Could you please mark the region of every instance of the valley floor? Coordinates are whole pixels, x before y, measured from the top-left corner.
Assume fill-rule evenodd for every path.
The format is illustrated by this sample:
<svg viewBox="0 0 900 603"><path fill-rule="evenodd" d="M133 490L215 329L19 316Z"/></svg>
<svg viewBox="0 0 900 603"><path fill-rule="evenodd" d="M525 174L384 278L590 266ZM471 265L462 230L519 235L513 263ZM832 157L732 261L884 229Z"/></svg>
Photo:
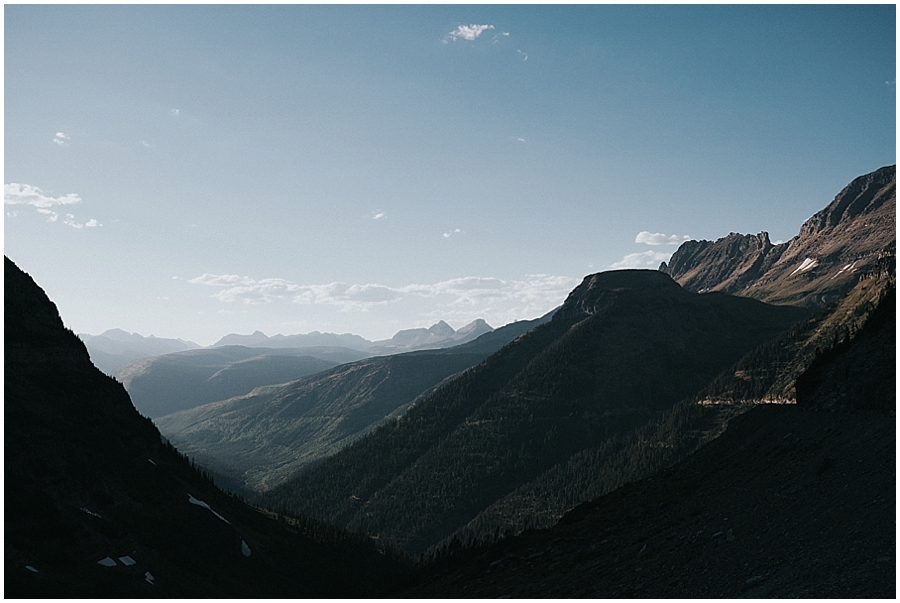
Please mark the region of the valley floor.
<svg viewBox="0 0 900 603"><path fill-rule="evenodd" d="M423 571L417 584L398 594L402 597L765 597L863 597L894 598L896 593L895 418L884 413L826 412L791 406L761 406L732 420L726 433L681 463L649 479L631 484L573 510L550 530L531 531L493 545L463 552Z"/></svg>

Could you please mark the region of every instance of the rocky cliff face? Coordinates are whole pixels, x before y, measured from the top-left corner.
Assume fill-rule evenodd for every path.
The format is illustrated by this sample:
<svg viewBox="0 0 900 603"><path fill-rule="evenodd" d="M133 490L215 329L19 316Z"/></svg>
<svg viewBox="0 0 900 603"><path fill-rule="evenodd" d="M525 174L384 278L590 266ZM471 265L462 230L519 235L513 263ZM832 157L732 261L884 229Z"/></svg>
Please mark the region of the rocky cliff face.
<svg viewBox="0 0 900 603"><path fill-rule="evenodd" d="M686 289L697 292L718 291L755 298L772 303L822 306L837 300L873 269L881 270L894 256L896 224L896 193L895 166L888 166L856 179L841 191L829 205L806 221L797 236L787 243L773 245L765 232L754 235L731 234L716 241L690 241L683 244L668 262L660 265L660 271L668 274Z"/></svg>

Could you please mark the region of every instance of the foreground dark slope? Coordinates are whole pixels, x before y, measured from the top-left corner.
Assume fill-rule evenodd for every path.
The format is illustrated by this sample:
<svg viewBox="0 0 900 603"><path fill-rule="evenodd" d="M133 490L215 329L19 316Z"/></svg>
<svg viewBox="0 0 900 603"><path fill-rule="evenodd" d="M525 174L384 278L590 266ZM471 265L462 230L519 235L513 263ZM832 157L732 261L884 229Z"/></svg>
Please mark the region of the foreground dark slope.
<svg viewBox="0 0 900 603"><path fill-rule="evenodd" d="M165 446L152 422L136 413L123 387L91 365L84 344L61 323L55 306L28 276L5 258L5 377L4 408L5 422L4 595L8 597L354 597L378 595L399 573L399 564L374 548L369 539L312 522L301 521L291 528L220 492L172 448Z"/></svg>
<svg viewBox="0 0 900 603"><path fill-rule="evenodd" d="M462 551L422 570L418 585L397 595L412 598L569 597L728 598L896 598L896 466L895 385L896 339L895 294L890 291L856 336L826 351L797 382L798 405L761 405L732 420L726 432L682 462L648 479L633 483L572 510L553 529L532 530L492 545Z"/></svg>
<svg viewBox="0 0 900 603"><path fill-rule="evenodd" d="M532 330L413 407L406 414L265 496L267 504L314 515L395 540L410 552L419 553L471 522L486 508L553 467L656 420L747 352L804 316L805 311L721 295L697 295L685 291L665 275L654 271L617 271L591 275L573 291L550 323Z"/></svg>

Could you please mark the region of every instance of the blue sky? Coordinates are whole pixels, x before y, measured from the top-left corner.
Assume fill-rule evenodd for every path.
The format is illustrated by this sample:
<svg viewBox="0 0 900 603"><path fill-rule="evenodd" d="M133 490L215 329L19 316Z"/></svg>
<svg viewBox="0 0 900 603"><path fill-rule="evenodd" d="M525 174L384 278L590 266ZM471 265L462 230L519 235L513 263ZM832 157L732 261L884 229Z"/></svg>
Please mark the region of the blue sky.
<svg viewBox="0 0 900 603"><path fill-rule="evenodd" d="M773 240L787 240L854 177L896 162L895 6L583 6L125 6L7 5L5 11L5 190L4 251L55 300L68 327L95 335L111 327L210 344L228 333L354 332L374 340L443 319L457 328L481 316L494 326L538 316L560 304L585 275L620 267L656 267L684 240L768 231Z"/></svg>

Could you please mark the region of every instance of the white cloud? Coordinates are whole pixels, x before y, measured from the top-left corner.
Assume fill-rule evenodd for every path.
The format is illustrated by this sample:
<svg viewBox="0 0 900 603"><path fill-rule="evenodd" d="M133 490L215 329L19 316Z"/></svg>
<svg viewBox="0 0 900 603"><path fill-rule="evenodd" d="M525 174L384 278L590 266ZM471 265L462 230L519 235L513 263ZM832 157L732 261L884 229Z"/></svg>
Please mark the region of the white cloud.
<svg viewBox="0 0 900 603"><path fill-rule="evenodd" d="M483 25L472 24L470 25L461 25L447 36L444 41L450 40L454 41L461 39L468 41L473 41L479 37L484 31L494 29L494 26L485 24Z"/></svg>
<svg viewBox="0 0 900 603"><path fill-rule="evenodd" d="M141 140L137 142L138 145L143 147L146 148L151 148L152 145L145 140Z"/></svg>
<svg viewBox="0 0 900 603"><path fill-rule="evenodd" d="M528 60L528 54L520 50L517 50L517 54L518 54L523 57L523 59L522 57L523 62Z"/></svg>
<svg viewBox="0 0 900 603"><path fill-rule="evenodd" d="M61 132L57 132L53 138L53 142L60 146L64 145L69 143L71 139L65 133Z"/></svg>
<svg viewBox="0 0 900 603"><path fill-rule="evenodd" d="M53 197L46 194L40 188L25 184L14 183L4 184L4 203L7 205L27 205L39 208L47 208L62 205L66 205L78 203L82 200L76 193L72 193L59 197Z"/></svg>
<svg viewBox="0 0 900 603"><path fill-rule="evenodd" d="M213 286L219 286L230 285L238 283L248 284L253 282L252 279L235 275L214 275L206 273L202 275L189 280L188 282L192 284L199 284Z"/></svg>
<svg viewBox="0 0 900 603"><path fill-rule="evenodd" d="M692 239L689 235L685 235L681 236L677 235L668 235L661 233L651 233L648 231L641 231L636 235L634 243L642 243L655 246L660 245L676 245Z"/></svg>
<svg viewBox="0 0 900 603"><path fill-rule="evenodd" d="M381 211L377 212L373 212L372 219L373 220L378 220L382 219L386 217L386 213Z"/></svg>
<svg viewBox="0 0 900 603"><path fill-rule="evenodd" d="M457 228L444 233L443 232L442 238L447 239L453 236L462 232L461 229Z"/></svg>
<svg viewBox="0 0 900 603"><path fill-rule="evenodd" d="M647 252L627 254L621 261L611 264L608 268L615 269L657 268L661 262L666 261L671 257L672 253L668 253L651 251L645 251Z"/></svg>
<svg viewBox="0 0 900 603"><path fill-rule="evenodd" d="M77 194L73 193L58 197L52 197L39 188L31 185L15 183L4 184L4 205L22 205L34 207L36 212L46 216L48 222L57 222L60 214L52 208L79 203L81 199ZM77 221L74 214L67 213L62 223L75 229L88 228L94 228L103 225L95 219L91 219L84 223ZM8 216L13 217L20 212L7 212Z"/></svg>
<svg viewBox="0 0 900 603"><path fill-rule="evenodd" d="M180 110L176 108L172 108L174 109L170 109L169 114L176 117L180 115Z"/></svg>
<svg viewBox="0 0 900 603"><path fill-rule="evenodd" d="M194 284L221 287L211 296L224 303L262 304L279 301L298 304L331 306L342 312L371 312L380 307L398 304L402 307L427 308L418 316L448 319L455 317L468 321L480 316L485 318L492 317L498 326L517 319L539 316L562 302L581 279L538 274L526 276L524 280L509 281L497 278L467 277L452 279L432 284L412 284L399 287L392 287L376 284L351 284L337 282L321 285L302 285L278 278L256 280L244 276L204 274L187 282Z"/></svg>

